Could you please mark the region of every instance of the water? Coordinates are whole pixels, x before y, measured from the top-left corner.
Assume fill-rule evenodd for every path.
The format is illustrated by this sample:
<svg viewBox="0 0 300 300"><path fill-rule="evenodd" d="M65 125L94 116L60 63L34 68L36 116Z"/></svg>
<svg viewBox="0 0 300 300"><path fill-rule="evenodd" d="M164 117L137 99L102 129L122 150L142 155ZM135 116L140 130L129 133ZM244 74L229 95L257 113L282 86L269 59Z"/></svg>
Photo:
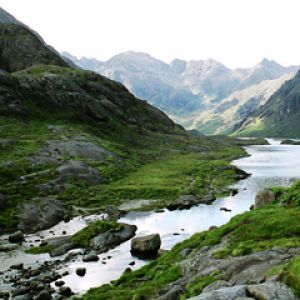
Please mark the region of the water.
<svg viewBox="0 0 300 300"><path fill-rule="evenodd" d="M141 235L153 233L160 233L162 240L162 248L167 250L172 248L177 243L188 238L193 234L207 229L213 225L219 226L228 222L232 217L245 211L253 204L257 191L263 188L274 186L286 186L296 179L300 177L300 146L290 145L280 145L280 141L270 140L271 145L257 146L253 146L245 147L250 156L234 161L233 164L253 175L252 176L232 186L238 189L239 193L234 196L217 199L212 205L201 205L194 207L189 210L171 211L166 210L162 213L150 212L132 212L120 219L120 222L137 225L138 228L137 235ZM133 260L136 264L131 268L136 269L147 263L147 261L138 259L130 255L130 241L128 241L106 253L99 255L100 260L98 262L84 263L78 258L61 271L67 270L71 273L63 278L67 285L71 287L74 292L82 293L92 287L95 287L118 278ZM6 254L1 254L0 261L4 260L9 261L9 264L15 263L21 258L28 266L38 259L40 260L50 259L48 255L41 255L37 256L25 255L20 251L14 251L14 253ZM85 221L81 218L76 218L66 225L66 229L69 235L71 231L77 230L85 226ZM75 273L76 268L82 266L87 267L87 272L84 278L78 277ZM221 206L231 209L231 212L226 212L220 211ZM0 270L5 268L8 264L7 262L0 265ZM47 230L44 235L50 234ZM107 260L108 255L113 257Z"/></svg>

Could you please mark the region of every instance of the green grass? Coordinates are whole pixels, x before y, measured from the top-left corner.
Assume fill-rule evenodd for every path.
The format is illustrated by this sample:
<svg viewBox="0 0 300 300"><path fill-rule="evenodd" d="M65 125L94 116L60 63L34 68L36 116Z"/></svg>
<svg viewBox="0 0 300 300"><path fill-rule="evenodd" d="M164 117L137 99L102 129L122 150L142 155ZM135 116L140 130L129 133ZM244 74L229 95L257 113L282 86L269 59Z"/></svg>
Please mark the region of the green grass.
<svg viewBox="0 0 300 300"><path fill-rule="evenodd" d="M56 248L55 247L54 245L47 245L43 246L38 246L30 248L24 251L28 254L38 254L49 253Z"/></svg>
<svg viewBox="0 0 300 300"><path fill-rule="evenodd" d="M74 245L78 247L89 247L91 239L100 234L109 231L118 231L122 229L123 228L122 224L117 223L112 221L97 221L93 223L92 223L78 232L74 235L72 236L71 240Z"/></svg>
<svg viewBox="0 0 300 300"><path fill-rule="evenodd" d="M286 265L283 269L281 273L281 276L285 283L292 288L297 296L300 296L300 258L299 256L293 259L288 263Z"/></svg>
<svg viewBox="0 0 300 300"><path fill-rule="evenodd" d="M203 290L205 287L211 284L217 280L218 279L214 276L202 276L204 277L200 277L195 280L187 285L186 288L184 295L181 296L180 300L188 299L188 298L199 295Z"/></svg>

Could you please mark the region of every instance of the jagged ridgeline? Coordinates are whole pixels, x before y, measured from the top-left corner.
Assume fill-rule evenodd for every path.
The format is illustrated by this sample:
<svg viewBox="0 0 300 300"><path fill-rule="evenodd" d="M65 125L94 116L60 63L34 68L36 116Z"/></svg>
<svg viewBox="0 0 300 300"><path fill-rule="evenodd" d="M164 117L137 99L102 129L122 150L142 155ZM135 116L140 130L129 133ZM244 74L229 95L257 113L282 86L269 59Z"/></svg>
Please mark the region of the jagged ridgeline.
<svg viewBox="0 0 300 300"><path fill-rule="evenodd" d="M74 68L52 49L34 32L21 24L0 23L0 67L2 71L0 76L1 88L1 114L17 115L25 117L45 117L45 110L48 115L52 112L58 115L75 119L79 118L92 121L105 122L113 128L116 123L123 123L130 126L151 130L159 130L171 133L177 130L184 132L164 114L145 102L137 99L122 85L97 74Z"/></svg>

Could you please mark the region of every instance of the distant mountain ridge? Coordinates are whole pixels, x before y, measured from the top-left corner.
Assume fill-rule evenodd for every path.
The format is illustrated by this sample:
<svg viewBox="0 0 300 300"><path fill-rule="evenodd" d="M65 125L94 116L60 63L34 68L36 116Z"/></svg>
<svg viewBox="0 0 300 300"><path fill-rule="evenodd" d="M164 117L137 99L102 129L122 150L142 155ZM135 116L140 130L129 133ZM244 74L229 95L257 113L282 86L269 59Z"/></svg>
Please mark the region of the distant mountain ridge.
<svg viewBox="0 0 300 300"><path fill-rule="evenodd" d="M266 103L250 114L245 118L236 126L235 131L236 134L247 136L260 136L281 137L300 138L300 72L299 70L296 75L291 79L287 81L270 97Z"/></svg>
<svg viewBox="0 0 300 300"><path fill-rule="evenodd" d="M298 66L285 67L272 60L264 59L252 68L245 68L231 69L213 59L188 61L176 59L168 64L145 53L129 51L117 55L105 62L83 57L79 59L67 52L61 53L82 68L94 71L122 83L139 98L145 99L171 116L178 122L190 129L196 128L205 133L227 133L245 117L243 113L234 122L230 121L226 123L227 118L207 125L207 117L202 124L203 115L209 116L209 112L226 101L228 110L232 107L233 111L254 111L267 100L261 94L261 98L265 101L257 101L257 96L263 89L269 97L267 85L271 84L273 93L281 86L285 78L290 79L300 67ZM258 87L259 91L255 93L255 87L265 81L270 81ZM214 113L214 117L218 117L219 113ZM254 87L246 92L243 90ZM245 100L245 94L250 96ZM234 101L227 100L234 97ZM242 100L238 96L243 95ZM272 80L277 81L272 84ZM252 91L253 95L248 93ZM239 90L241 93L236 94Z"/></svg>

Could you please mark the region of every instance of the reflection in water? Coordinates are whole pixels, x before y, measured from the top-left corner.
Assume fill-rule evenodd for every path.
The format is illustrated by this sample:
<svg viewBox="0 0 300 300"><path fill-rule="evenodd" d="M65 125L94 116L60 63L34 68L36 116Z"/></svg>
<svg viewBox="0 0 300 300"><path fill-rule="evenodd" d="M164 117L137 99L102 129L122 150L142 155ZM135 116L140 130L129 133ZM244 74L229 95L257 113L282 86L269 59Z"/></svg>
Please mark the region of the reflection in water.
<svg viewBox="0 0 300 300"><path fill-rule="evenodd" d="M202 231L207 229L213 225L219 226L228 222L233 216L241 213L249 209L250 205L254 202L255 195L257 191L263 188L278 185L287 186L295 179L300 177L300 146L288 145L280 145L280 141L269 140L272 145L260 146L253 146L245 147L251 156L234 161L233 164L253 175L252 176L233 185L240 191L236 196L217 199L211 206L204 205L200 205L187 210L158 213L152 212L133 212L128 214L119 221L121 222L138 225L138 235L158 233L162 236L162 249L170 249L177 243L189 237L196 232ZM133 257L130 255L130 240L107 253L99 255L100 259L98 262L88 263L82 263L80 258L66 267L71 274L63 278L67 285L71 287L73 291L80 293L88 289L108 282L119 277L130 262L135 261L136 263L132 269L138 269L147 262ZM88 268L85 277L81 278L75 275L75 269L80 266ZM226 207L231 209L231 212L226 212L220 211L220 207ZM108 254L113 258L107 259ZM74 226L71 222L69 226ZM179 233L179 235L174 235L174 233ZM107 264L102 264L104 260Z"/></svg>

